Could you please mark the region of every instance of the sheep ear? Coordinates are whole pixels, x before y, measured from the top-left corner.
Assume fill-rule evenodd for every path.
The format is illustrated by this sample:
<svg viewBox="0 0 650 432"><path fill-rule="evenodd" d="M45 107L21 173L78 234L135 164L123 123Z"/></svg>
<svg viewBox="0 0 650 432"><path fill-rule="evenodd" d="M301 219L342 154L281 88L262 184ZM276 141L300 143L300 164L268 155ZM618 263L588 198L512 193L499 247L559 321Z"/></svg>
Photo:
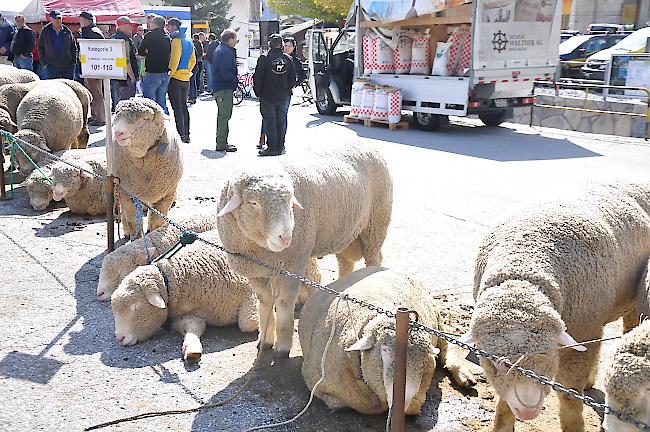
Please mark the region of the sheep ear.
<svg viewBox="0 0 650 432"><path fill-rule="evenodd" d="M231 212L237 208L238 207L239 207L242 201L241 197L236 191L231 198L224 207L217 215L217 217L221 217Z"/></svg>
<svg viewBox="0 0 650 432"><path fill-rule="evenodd" d="M580 344L570 335L566 331L562 331L558 337L557 341L559 345L564 346L569 346L573 349L577 351L583 352L588 351L586 347Z"/></svg>
<svg viewBox="0 0 650 432"><path fill-rule="evenodd" d="M152 305L160 309L165 309L166 305L164 301L161 296L157 293L146 293L147 301Z"/></svg>
<svg viewBox="0 0 650 432"><path fill-rule="evenodd" d="M458 340L468 345L472 345L476 342L475 341L474 337L470 331L468 331L468 332L461 336Z"/></svg>
<svg viewBox="0 0 650 432"><path fill-rule="evenodd" d="M344 350L347 352L354 351L363 351L371 349L375 344L375 338L371 335L365 335L352 345Z"/></svg>
<svg viewBox="0 0 650 432"><path fill-rule="evenodd" d="M431 346L431 351L433 356L435 356L439 355L440 351L440 349L432 345Z"/></svg>
<svg viewBox="0 0 650 432"><path fill-rule="evenodd" d="M297 208L304 209L304 208L301 204L295 197L296 196L292 196L291 203L293 208Z"/></svg>

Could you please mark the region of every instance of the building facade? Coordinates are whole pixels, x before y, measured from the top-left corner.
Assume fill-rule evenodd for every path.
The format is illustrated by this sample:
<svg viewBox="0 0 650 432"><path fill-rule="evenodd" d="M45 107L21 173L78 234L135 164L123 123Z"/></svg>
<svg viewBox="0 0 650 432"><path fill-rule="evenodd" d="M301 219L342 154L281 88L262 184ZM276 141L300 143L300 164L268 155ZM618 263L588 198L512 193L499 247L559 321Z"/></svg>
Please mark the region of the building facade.
<svg viewBox="0 0 650 432"><path fill-rule="evenodd" d="M585 31L590 23L633 24L637 29L650 26L650 0L609 0L605 1L593 0L563 0L563 28L567 29Z"/></svg>

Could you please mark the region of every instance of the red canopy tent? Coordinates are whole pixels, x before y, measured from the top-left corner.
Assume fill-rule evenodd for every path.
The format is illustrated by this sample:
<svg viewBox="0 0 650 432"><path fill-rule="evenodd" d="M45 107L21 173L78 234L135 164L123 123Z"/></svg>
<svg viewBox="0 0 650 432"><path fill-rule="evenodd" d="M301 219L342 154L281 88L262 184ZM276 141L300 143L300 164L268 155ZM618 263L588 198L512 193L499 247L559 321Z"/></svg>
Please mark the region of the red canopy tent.
<svg viewBox="0 0 650 432"><path fill-rule="evenodd" d="M137 22L144 23L146 18L139 0L42 0L43 5L47 13L53 10L58 10L62 13L64 22L79 22L78 16L83 11L87 11L93 14L96 18L97 23L115 24L116 19L121 16L127 16Z"/></svg>

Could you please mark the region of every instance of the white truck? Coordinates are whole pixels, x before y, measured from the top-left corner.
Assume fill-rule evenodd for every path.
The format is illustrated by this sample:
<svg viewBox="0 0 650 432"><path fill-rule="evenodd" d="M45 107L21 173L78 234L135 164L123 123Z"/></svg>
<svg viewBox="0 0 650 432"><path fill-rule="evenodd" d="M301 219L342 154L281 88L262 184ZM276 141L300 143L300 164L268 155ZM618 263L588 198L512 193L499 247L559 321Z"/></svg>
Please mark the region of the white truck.
<svg viewBox="0 0 650 432"><path fill-rule="evenodd" d="M311 30L308 41L308 59L310 71L310 87L320 114L333 115L338 107L350 105L352 84L357 77L368 76L374 84L394 86L402 91L403 101L402 110L411 111L417 127L424 130L436 130L447 120L449 115L460 116L477 115L487 126L496 126L503 122L514 108L534 104L534 80L553 80L559 59L562 2L558 0L363 0L355 0L346 27L340 29L334 38L331 30ZM433 57L437 41L445 42L454 29L464 24L471 27L471 57L469 66L456 76L404 75L377 73L366 74L364 70L362 37L370 29L411 29L430 33Z"/></svg>

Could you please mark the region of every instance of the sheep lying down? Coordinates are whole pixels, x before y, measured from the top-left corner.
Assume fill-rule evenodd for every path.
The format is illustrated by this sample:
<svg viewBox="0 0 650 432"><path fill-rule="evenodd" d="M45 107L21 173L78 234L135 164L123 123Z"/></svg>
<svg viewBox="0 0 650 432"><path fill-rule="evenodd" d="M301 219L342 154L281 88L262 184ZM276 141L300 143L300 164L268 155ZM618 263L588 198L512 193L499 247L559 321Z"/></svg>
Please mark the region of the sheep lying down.
<svg viewBox="0 0 650 432"><path fill-rule="evenodd" d="M345 300L341 300L335 316L337 298L325 292L317 292L303 306L299 322L299 334L303 357L302 373L307 387L311 390L320 378L322 356L333 325L336 329L325 362L325 379L317 388L315 395L322 400L332 409L348 407L365 414L376 414L386 411L392 404L393 380L393 349L395 338L395 320L352 303L350 305L355 325L351 321ZM441 318L430 292L419 283L403 275L382 267L367 267L333 283L328 287L392 311L402 306L418 311L420 323L436 329L443 330ZM442 365L449 370L458 384L464 387L475 384L475 380L466 363L448 349L447 343L433 336L417 331L411 331L408 339L405 414L419 414L432 379L438 356Z"/></svg>
<svg viewBox="0 0 650 432"><path fill-rule="evenodd" d="M258 327L256 298L246 279L233 272L228 264L226 254L202 242L198 241L183 248L171 258L162 260L156 264L137 267L121 282L111 297L111 305L114 315L116 341L123 346L132 346L149 338L170 318L172 328L184 336L182 351L184 359L189 362L199 362L203 351L200 339L207 325L222 326L237 324L242 332L254 332ZM205 238L216 242L220 240L215 230L204 234Z"/></svg>
<svg viewBox="0 0 650 432"><path fill-rule="evenodd" d="M645 320L640 326L625 334L608 367L605 379L605 402L609 406L647 424L650 424L650 320ZM603 429L607 432L635 432L639 430L630 423L624 422L611 414L604 417Z"/></svg>

